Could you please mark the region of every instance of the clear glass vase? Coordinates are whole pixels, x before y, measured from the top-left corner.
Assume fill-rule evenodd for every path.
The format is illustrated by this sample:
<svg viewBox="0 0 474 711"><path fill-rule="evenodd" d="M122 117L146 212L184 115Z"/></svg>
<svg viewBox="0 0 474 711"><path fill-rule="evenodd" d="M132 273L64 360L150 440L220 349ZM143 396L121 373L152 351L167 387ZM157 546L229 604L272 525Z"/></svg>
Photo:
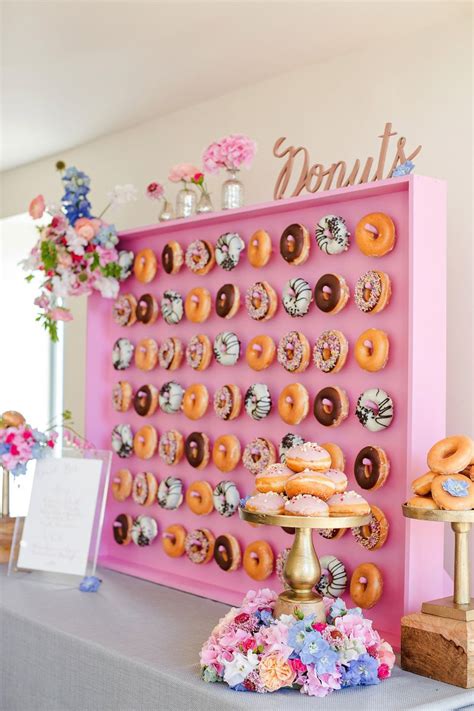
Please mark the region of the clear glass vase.
<svg viewBox="0 0 474 711"><path fill-rule="evenodd" d="M197 205L196 212L200 214L204 213L208 213L213 211L213 207L211 199L210 193L205 191L201 191L200 197Z"/></svg>
<svg viewBox="0 0 474 711"><path fill-rule="evenodd" d="M174 210L172 205L169 201L165 199L164 202L162 209L159 216L159 221L166 221L170 220L174 218Z"/></svg>
<svg viewBox="0 0 474 711"><path fill-rule="evenodd" d="M227 172L228 177L222 186L222 209L233 209L242 207L244 202L244 186L238 177L239 169L228 169Z"/></svg>
<svg viewBox="0 0 474 711"><path fill-rule="evenodd" d="M176 197L176 218L185 218L190 216L196 212L197 196L195 191L186 186L179 190Z"/></svg>

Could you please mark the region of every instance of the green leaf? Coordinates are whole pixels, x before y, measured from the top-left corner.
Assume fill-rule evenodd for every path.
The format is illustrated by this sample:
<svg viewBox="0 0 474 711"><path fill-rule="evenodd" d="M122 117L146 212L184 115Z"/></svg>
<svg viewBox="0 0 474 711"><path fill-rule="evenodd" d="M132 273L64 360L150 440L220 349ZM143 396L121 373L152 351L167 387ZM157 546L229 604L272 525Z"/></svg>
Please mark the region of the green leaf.
<svg viewBox="0 0 474 711"><path fill-rule="evenodd" d="M57 251L56 246L51 240L46 240L41 243L41 257L46 271L53 270L57 267Z"/></svg>
<svg viewBox="0 0 474 711"><path fill-rule="evenodd" d="M107 277L111 277L119 279L122 271L120 265L116 262L111 262L101 269L102 273Z"/></svg>
<svg viewBox="0 0 474 711"><path fill-rule="evenodd" d="M29 283L30 282L34 279L34 275L32 274L29 275L25 277L25 281Z"/></svg>

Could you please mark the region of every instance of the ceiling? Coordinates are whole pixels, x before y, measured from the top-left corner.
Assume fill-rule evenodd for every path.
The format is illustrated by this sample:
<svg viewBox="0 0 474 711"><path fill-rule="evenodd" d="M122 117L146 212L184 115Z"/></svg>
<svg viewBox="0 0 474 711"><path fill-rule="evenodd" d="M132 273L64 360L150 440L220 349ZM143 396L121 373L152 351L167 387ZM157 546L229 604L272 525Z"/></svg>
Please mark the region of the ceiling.
<svg viewBox="0 0 474 711"><path fill-rule="evenodd" d="M332 0L328 2L261 0L155 1L73 0L28 2L16 0L11 2L2 1L2 152L0 170L7 170L178 109L301 66L322 61L380 40L396 51L397 37L407 32L426 31L427 26L455 20L468 13L470 3L448 2L368 2Z"/></svg>

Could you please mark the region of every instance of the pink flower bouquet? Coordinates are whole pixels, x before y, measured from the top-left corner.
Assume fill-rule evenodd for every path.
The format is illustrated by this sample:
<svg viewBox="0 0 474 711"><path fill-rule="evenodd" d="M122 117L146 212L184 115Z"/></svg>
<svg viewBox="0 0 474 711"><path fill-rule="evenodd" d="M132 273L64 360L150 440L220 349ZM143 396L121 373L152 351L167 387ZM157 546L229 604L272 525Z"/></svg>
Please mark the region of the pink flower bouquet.
<svg viewBox="0 0 474 711"><path fill-rule="evenodd" d="M32 427L24 422L23 418L21 423L13 426L0 418L0 465L8 471L14 476L18 476L26 473L26 466L29 461L33 459L40 459L49 451L54 448L57 437L57 433L51 430L47 432L42 432Z"/></svg>
<svg viewBox="0 0 474 711"><path fill-rule="evenodd" d="M216 174L223 168L230 170L236 170L242 167L250 168L256 153L257 145L255 141L241 134L233 134L223 138L216 142L210 144L204 152L203 157L204 170L211 174Z"/></svg>

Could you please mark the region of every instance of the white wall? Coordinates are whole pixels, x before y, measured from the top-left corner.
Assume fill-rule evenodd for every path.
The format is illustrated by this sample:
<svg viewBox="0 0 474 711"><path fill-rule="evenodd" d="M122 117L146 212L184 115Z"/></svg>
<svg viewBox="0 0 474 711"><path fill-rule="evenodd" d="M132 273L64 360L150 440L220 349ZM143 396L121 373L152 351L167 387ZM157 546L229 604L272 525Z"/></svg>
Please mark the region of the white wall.
<svg viewBox="0 0 474 711"><path fill-rule="evenodd" d="M249 204L271 199L274 182L282 163L271 155L274 139L285 134L291 142L309 147L313 161L327 164L337 159L352 160L378 154L378 135L389 120L395 129L407 137L408 148L423 144L422 154L416 159L416 172L449 180L448 331L448 432L473 432L472 408L473 396L472 288L473 278L472 245L472 55L470 23L466 22L396 39L391 45L380 46L375 41L354 54L327 59L327 63L311 66L262 82L119 133L113 134L48 159L2 174L4 215L23 212L31 197L41 191L49 198L59 199L60 189L53 163L58 157L87 171L93 178L92 198L97 212L104 205L106 191L115 183L133 182L142 189L151 179L165 179L170 165L181 160L199 161L202 149L212 139L231 131L245 132L258 139L259 149L253 170L244 176ZM77 321L67 325L65 403L81 423L84 361L84 305L78 302L75 306ZM121 227L130 227L156 220L156 207L144 198L120 212L115 221ZM219 178L209 180L217 204L219 196ZM196 80L200 82L199 67L192 67ZM269 51L284 51L269 42Z"/></svg>

